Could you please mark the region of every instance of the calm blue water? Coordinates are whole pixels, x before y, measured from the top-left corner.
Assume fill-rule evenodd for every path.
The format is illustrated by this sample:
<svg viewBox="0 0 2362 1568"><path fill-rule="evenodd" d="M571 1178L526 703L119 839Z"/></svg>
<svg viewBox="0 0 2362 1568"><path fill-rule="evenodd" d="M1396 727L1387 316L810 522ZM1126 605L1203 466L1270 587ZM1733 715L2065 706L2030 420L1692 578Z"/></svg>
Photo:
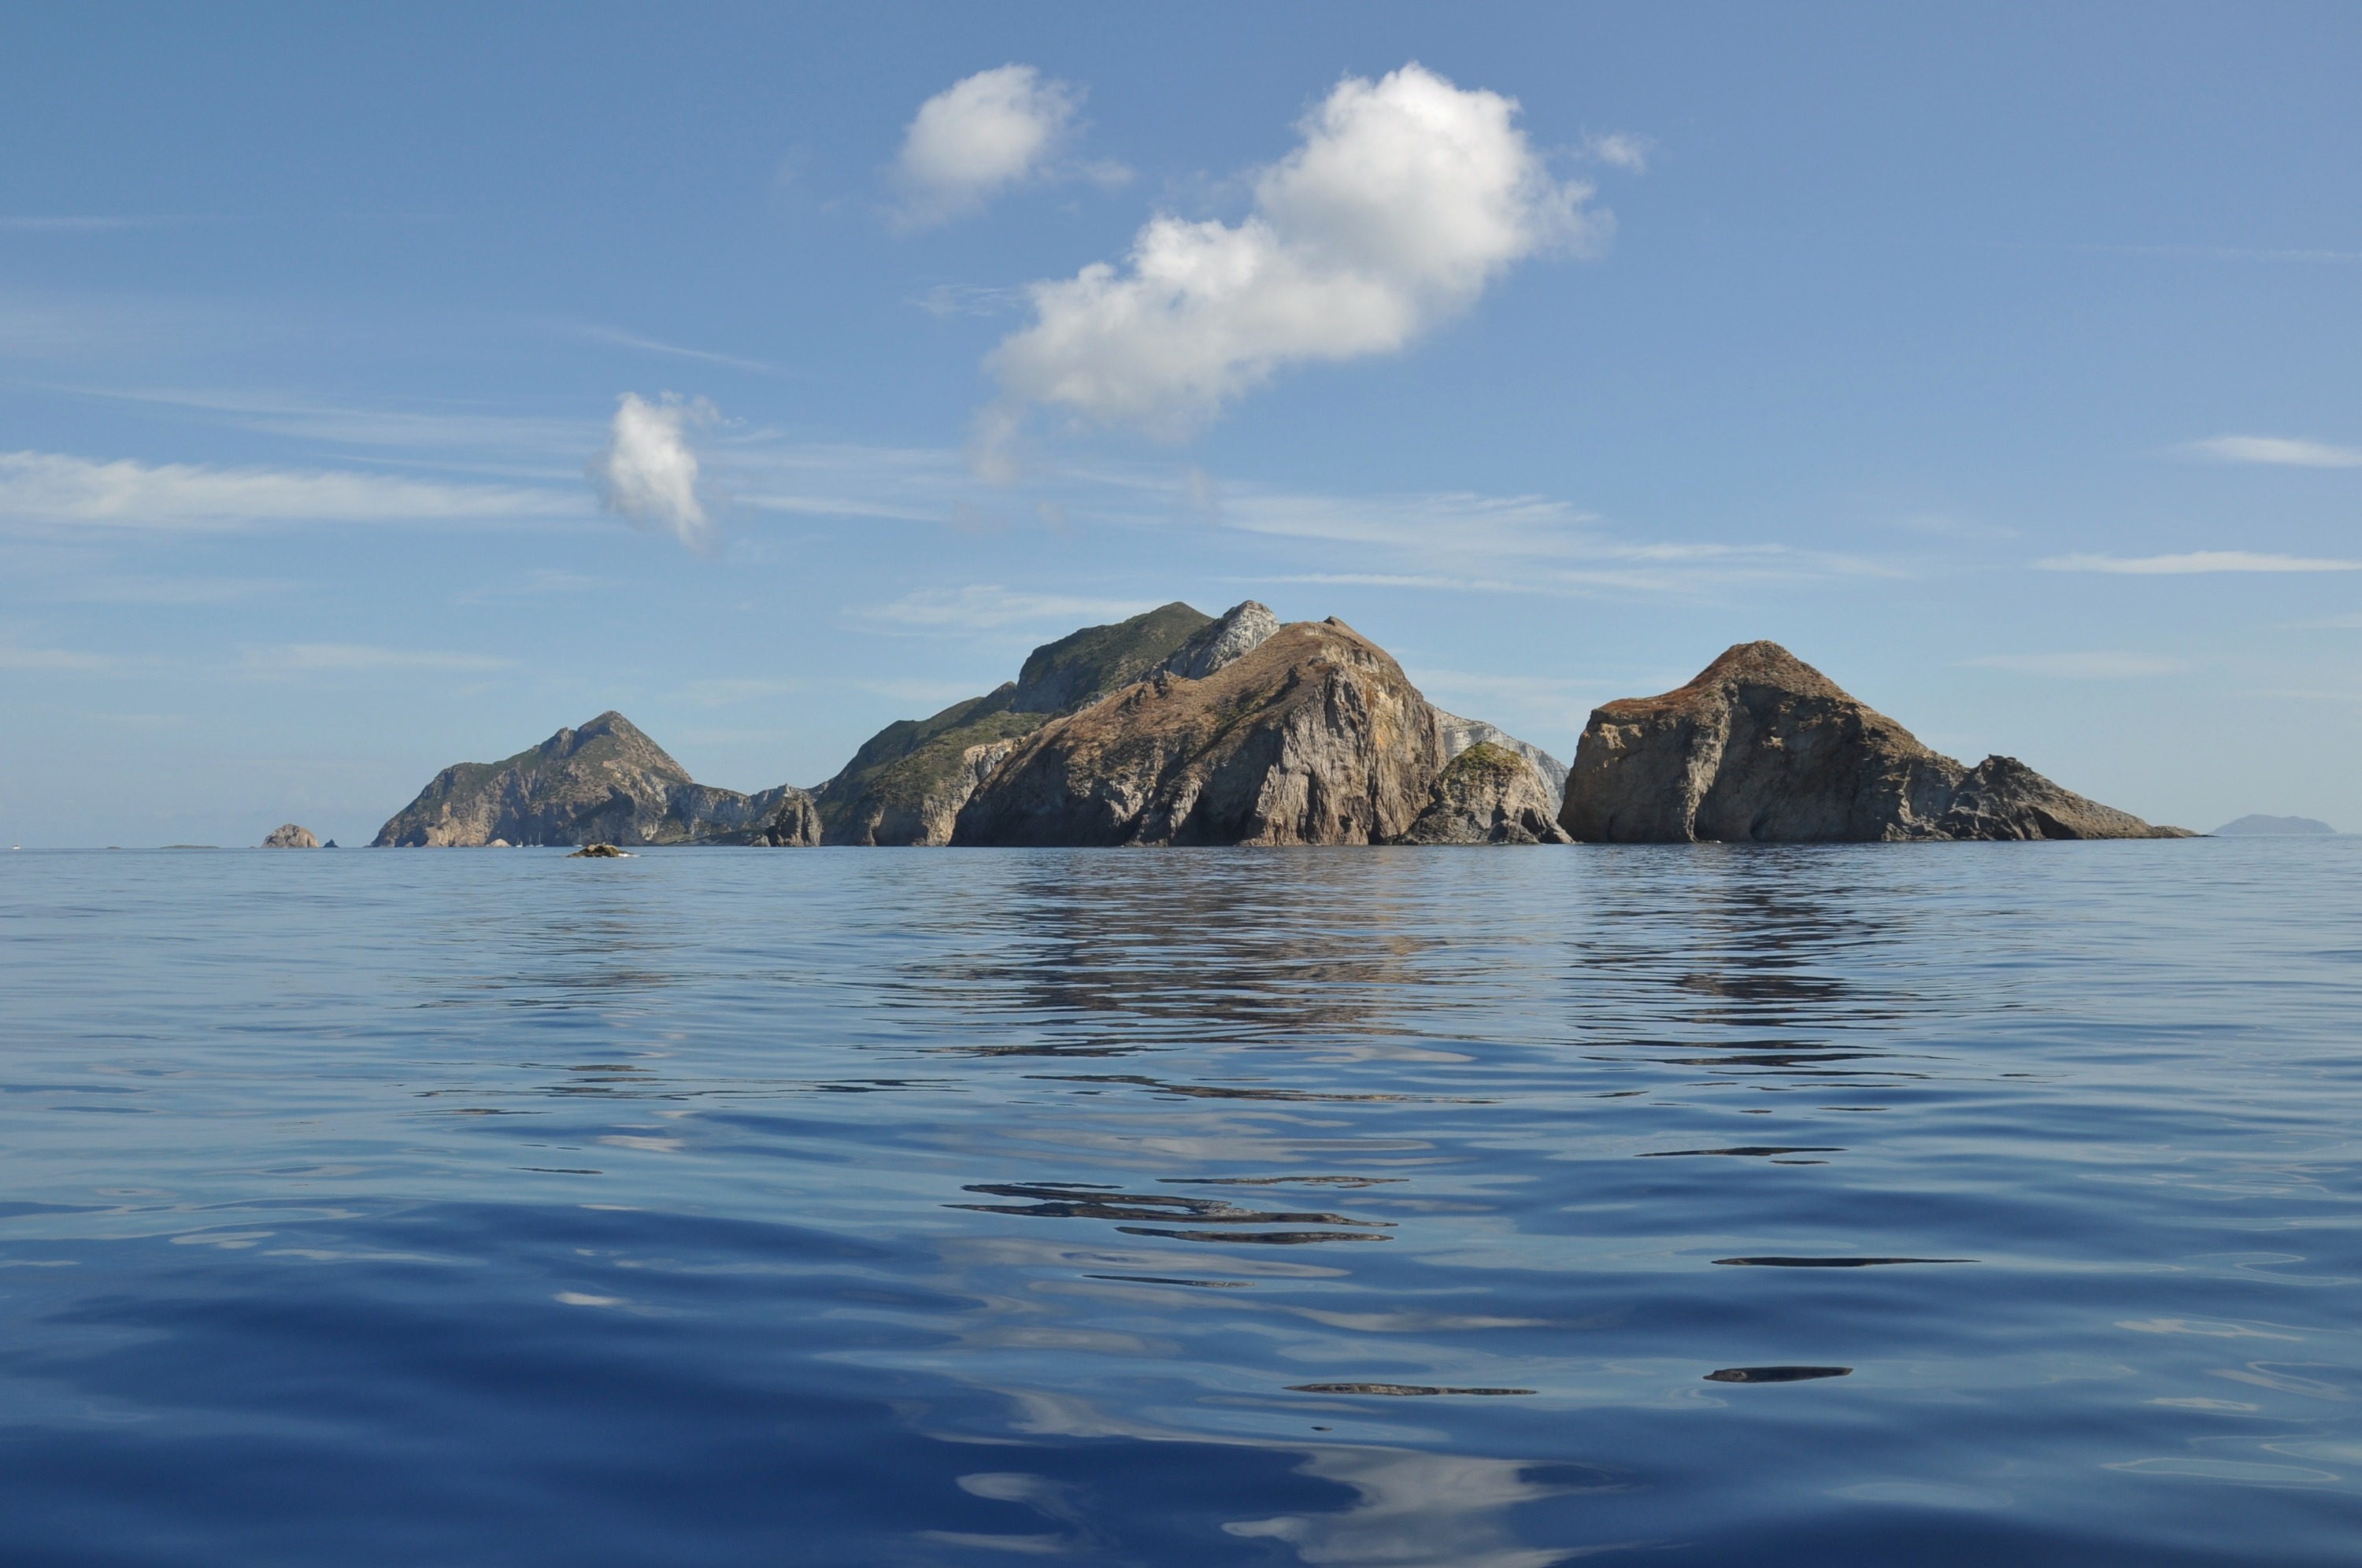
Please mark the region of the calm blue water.
<svg viewBox="0 0 2362 1568"><path fill-rule="evenodd" d="M1693 1563L2334 1563L2362 1551L2362 840L2017 845L1327 852L663 851L602 863L543 852L17 853L0 865L0 1562L47 1564L996 1564L1046 1555L1084 1562L1534 1566L1593 1553Z"/></svg>

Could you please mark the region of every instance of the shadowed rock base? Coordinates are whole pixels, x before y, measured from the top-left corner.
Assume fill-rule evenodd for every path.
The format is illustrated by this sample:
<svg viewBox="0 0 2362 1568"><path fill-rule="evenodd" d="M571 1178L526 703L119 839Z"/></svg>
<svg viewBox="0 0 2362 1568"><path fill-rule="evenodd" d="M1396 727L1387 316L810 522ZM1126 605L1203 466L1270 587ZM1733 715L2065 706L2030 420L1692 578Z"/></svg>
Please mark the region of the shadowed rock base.
<svg viewBox="0 0 2362 1568"><path fill-rule="evenodd" d="M1850 697L1819 672L1772 642L1734 646L1686 686L1659 697L1613 701L1594 712L1579 744L1558 822L1577 841L1624 843L2088 839L2192 836L2183 829L2157 826L2067 790L2011 757L1991 756L1972 769L1922 745L1902 726Z"/></svg>

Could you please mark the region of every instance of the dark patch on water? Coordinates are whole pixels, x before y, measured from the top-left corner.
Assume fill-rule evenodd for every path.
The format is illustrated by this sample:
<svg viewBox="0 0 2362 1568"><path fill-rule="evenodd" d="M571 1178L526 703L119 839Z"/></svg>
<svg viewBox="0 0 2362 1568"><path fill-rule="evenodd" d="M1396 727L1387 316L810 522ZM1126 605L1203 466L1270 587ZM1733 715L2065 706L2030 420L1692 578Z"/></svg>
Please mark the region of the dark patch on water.
<svg viewBox="0 0 2362 1568"><path fill-rule="evenodd" d="M1839 1255L1819 1257L1799 1256L1760 1256L1720 1258L1712 1261L1720 1265L1801 1268L1847 1268L1931 1264L1969 1264L1979 1260L1959 1258L1871 1257Z"/></svg>
<svg viewBox="0 0 2362 1568"><path fill-rule="evenodd" d="M1854 1371L1851 1367L1781 1364L1722 1369L1705 1374L1705 1380L1728 1384L1760 1384L1786 1383L1848 1376Z"/></svg>
<svg viewBox="0 0 2362 1568"><path fill-rule="evenodd" d="M1538 1391L1530 1388L1508 1387L1427 1386L1363 1382L1342 1382L1288 1386L1290 1392L1316 1394L1395 1397L1441 1397L1445 1396L1501 1397L1530 1396Z"/></svg>

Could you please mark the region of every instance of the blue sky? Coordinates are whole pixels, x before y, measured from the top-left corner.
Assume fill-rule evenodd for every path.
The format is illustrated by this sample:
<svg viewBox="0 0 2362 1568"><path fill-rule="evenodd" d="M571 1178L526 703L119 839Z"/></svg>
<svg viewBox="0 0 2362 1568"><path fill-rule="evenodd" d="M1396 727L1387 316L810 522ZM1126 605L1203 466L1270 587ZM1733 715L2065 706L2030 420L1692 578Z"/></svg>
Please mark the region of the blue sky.
<svg viewBox="0 0 2362 1568"><path fill-rule="evenodd" d="M1394 651L1433 699L1568 755L1592 704L1676 685L1732 641L1772 636L1955 756L2005 751L2109 803L2202 829L2250 810L2362 821L2362 10L2323 6L1267 7L45 7L16 16L0 73L0 836L31 845L254 842L282 819L362 841L445 763L501 756L615 706L713 784L816 783L880 724L994 686L1046 637L1177 597L1213 613L1252 595L1291 619L1339 614Z"/></svg>

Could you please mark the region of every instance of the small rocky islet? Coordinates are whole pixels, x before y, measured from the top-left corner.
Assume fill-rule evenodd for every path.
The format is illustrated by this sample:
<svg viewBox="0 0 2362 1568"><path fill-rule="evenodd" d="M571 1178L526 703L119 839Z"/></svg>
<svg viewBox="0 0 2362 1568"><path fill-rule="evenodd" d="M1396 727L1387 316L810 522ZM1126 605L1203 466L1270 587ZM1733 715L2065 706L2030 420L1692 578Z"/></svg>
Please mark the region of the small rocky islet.
<svg viewBox="0 0 2362 1568"><path fill-rule="evenodd" d="M1446 712L1426 700L1390 655L1338 619L1286 624L1251 600L1215 618L1178 602L1109 625L1087 627L1034 650L1014 680L922 720L897 721L868 740L838 774L809 791L788 784L750 795L703 785L619 712L610 712L500 762L447 767L378 834L377 846L530 845L1490 845L1726 842L1773 843L2188 837L2074 794L2012 758L1992 756L1972 767L1936 753L1774 643L1738 644L1674 692L1607 703L1591 713L1571 767L1493 725Z"/></svg>

